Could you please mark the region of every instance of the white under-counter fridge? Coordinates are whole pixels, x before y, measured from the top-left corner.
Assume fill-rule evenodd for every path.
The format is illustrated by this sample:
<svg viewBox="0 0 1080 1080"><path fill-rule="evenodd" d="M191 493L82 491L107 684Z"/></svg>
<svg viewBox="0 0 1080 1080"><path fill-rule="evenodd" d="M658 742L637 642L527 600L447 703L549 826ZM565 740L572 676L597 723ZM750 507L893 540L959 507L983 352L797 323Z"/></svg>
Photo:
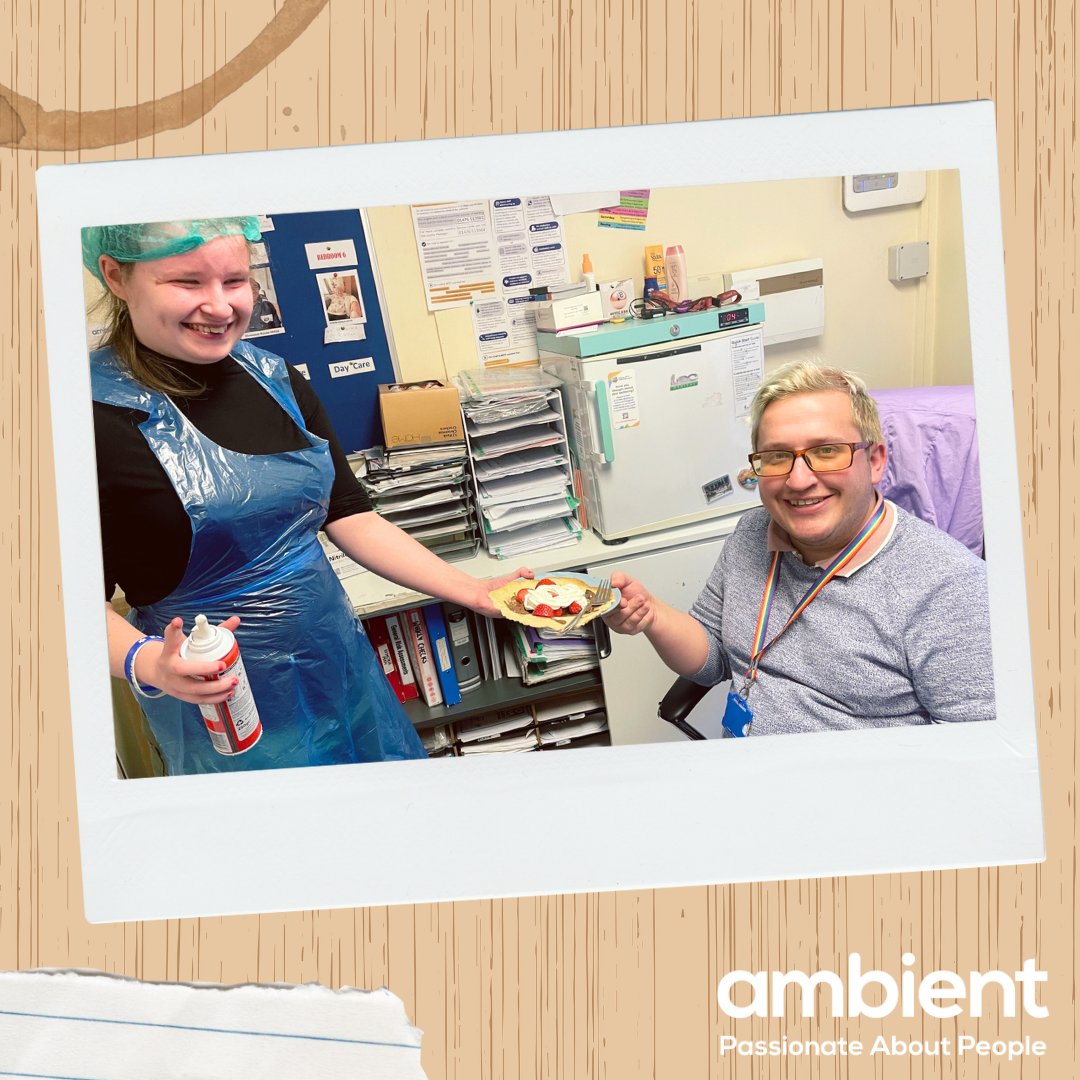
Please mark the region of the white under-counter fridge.
<svg viewBox="0 0 1080 1080"><path fill-rule="evenodd" d="M763 376L763 338L760 303L738 308L604 326L591 333L569 336L538 333L543 368L561 380L575 463L575 477L584 500L588 526L608 541L738 512L759 504L756 478L749 467L750 431L748 419L750 402ZM729 328L716 329L726 314Z"/></svg>

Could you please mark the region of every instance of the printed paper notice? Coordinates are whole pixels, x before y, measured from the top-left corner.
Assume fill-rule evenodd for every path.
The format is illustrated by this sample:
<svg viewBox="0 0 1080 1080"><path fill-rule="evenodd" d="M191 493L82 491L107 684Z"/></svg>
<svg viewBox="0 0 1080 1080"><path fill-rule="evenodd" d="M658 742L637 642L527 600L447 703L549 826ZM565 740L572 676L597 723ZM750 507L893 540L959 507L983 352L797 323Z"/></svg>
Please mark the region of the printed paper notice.
<svg viewBox="0 0 1080 1080"><path fill-rule="evenodd" d="M293 1080L341 1080L362 1076L424 1079L420 1058L420 1032L408 1022L402 1002L388 991L329 990L319 986L253 986L219 987L147 983L94 973L56 972L0 973L0 1075L69 1078L73 1080L176 1080L196 1076L204 1080L286 1076Z"/></svg>
<svg viewBox="0 0 1080 1080"><path fill-rule="evenodd" d="M327 345L345 341L358 341L367 339L365 325L361 322L339 322L327 326L324 330L324 344Z"/></svg>
<svg viewBox="0 0 1080 1080"><path fill-rule="evenodd" d="M526 235L528 239L531 281L527 285L548 285L566 282L570 278L561 220L554 214L549 196L524 198ZM508 285L504 282L505 288L516 287Z"/></svg>
<svg viewBox="0 0 1080 1080"><path fill-rule="evenodd" d="M634 189L621 191L618 205L605 207L599 210L598 225L602 227L629 229L641 231L645 230L647 224L650 189Z"/></svg>
<svg viewBox="0 0 1080 1080"><path fill-rule="evenodd" d="M476 301L472 306L473 328L477 351L482 367L510 366L535 361L539 356L535 332L535 310L530 295L520 293L494 299Z"/></svg>
<svg viewBox="0 0 1080 1080"><path fill-rule="evenodd" d="M331 379L350 376L358 374L371 373L375 372L375 364L373 358L368 357L349 360L332 362L328 366Z"/></svg>
<svg viewBox="0 0 1080 1080"><path fill-rule="evenodd" d="M358 261L354 242L350 237L339 240L304 244L305 252L307 257L309 269L315 270L324 269L329 266L356 266Z"/></svg>
<svg viewBox="0 0 1080 1080"><path fill-rule="evenodd" d="M610 402L610 408L614 429L619 430L640 426L636 385L636 378L632 371L611 372L607 377Z"/></svg>
<svg viewBox="0 0 1080 1080"><path fill-rule="evenodd" d="M410 207L429 312L463 306L472 300L496 295L496 270L492 232L487 200L419 205Z"/></svg>
<svg viewBox="0 0 1080 1080"><path fill-rule="evenodd" d="M535 361L539 357L529 289L568 282L569 272L562 221L554 211L550 197L510 195L489 200L415 206L411 207L428 309L434 311L472 303L474 337L480 366L502 366Z"/></svg>
<svg viewBox="0 0 1080 1080"><path fill-rule="evenodd" d="M730 338L733 386L734 414L736 419L747 417L753 397L763 378L764 355L761 330L757 330Z"/></svg>

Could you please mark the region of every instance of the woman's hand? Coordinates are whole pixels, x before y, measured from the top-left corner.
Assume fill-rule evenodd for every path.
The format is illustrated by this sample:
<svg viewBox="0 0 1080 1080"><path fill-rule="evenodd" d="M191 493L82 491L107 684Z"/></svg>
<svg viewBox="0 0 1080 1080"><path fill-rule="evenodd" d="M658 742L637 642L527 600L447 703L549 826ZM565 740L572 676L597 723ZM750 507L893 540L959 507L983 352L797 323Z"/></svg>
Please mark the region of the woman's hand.
<svg viewBox="0 0 1080 1080"><path fill-rule="evenodd" d="M156 687L172 697L198 705L216 704L228 700L238 683L239 679L231 678L225 682L203 680L200 676L217 674L225 669L225 662L218 660L185 660L180 655L180 648L185 639L181 620L178 616L168 624L163 633L164 642L149 642L140 649L135 659L135 675L140 685ZM217 625L234 632L241 620L234 615Z"/></svg>
<svg viewBox="0 0 1080 1080"><path fill-rule="evenodd" d="M492 602L489 593L514 580L534 578L534 573L529 567L519 567L516 571L494 578L477 580L478 594L474 603L467 605L474 611L484 616L492 618L502 618L504 613Z"/></svg>
<svg viewBox="0 0 1080 1080"><path fill-rule="evenodd" d="M616 633L628 635L638 634L648 629L654 620L655 614L654 599L643 584L620 571L614 571L611 575L611 586L620 590L621 596L619 605L610 612L602 617L609 629Z"/></svg>

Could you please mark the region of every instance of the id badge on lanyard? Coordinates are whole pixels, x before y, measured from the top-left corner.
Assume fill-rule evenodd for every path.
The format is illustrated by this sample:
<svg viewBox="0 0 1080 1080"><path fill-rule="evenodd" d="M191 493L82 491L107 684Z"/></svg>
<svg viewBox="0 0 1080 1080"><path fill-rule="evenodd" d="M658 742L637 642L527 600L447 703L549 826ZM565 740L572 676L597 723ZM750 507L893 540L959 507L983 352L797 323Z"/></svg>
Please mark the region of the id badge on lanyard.
<svg viewBox="0 0 1080 1080"><path fill-rule="evenodd" d="M746 698L743 694L733 691L729 691L726 705L722 720L722 726L732 737L744 737L749 734L753 718L752 712Z"/></svg>

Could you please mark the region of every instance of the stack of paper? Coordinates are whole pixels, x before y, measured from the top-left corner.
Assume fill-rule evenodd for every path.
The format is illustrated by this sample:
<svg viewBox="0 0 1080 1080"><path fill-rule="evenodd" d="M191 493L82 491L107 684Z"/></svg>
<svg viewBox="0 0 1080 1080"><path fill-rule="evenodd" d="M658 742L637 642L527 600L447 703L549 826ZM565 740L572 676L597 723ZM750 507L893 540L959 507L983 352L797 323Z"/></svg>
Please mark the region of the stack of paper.
<svg viewBox="0 0 1080 1080"><path fill-rule="evenodd" d="M587 717L539 728L537 734L543 749L600 745L610 745L610 736L605 712L601 712Z"/></svg>
<svg viewBox="0 0 1080 1080"><path fill-rule="evenodd" d="M467 472L467 451L464 443L386 450L377 446L351 458L356 473L377 511L444 559L451 560L471 557L479 548L479 533Z"/></svg>
<svg viewBox="0 0 1080 1080"><path fill-rule="evenodd" d="M529 706L515 706L495 711L470 720L463 721L457 725L457 735L463 753L508 749L508 745L514 749L520 749L519 740L531 730L533 725L533 714ZM533 738L532 750L538 748L537 740Z"/></svg>
<svg viewBox="0 0 1080 1080"><path fill-rule="evenodd" d="M507 639L503 646L503 660L508 676L518 676L525 685L533 685L596 669L599 664L594 638L588 628L579 635L543 641L537 629L516 623L509 623Z"/></svg>
<svg viewBox="0 0 1080 1080"><path fill-rule="evenodd" d="M516 368L479 368L462 370L453 376L462 401L469 403L485 403L493 401L510 402L523 399L538 399L538 392L552 389L562 385L558 379L538 367Z"/></svg>
<svg viewBox="0 0 1080 1080"><path fill-rule="evenodd" d="M579 542L581 537L581 527L571 518L561 518L533 524L521 529L495 535L486 535L485 542L490 553L501 559L514 559L527 552L571 546Z"/></svg>
<svg viewBox="0 0 1080 1080"><path fill-rule="evenodd" d="M488 552L502 558L514 558L531 551L577 543L582 530L574 515L579 504L573 493L561 400L558 391L542 384L532 388L520 385L520 375L515 373L512 387L489 389L490 396L466 396L463 406L478 509ZM480 386L473 386L474 395L482 394Z"/></svg>
<svg viewBox="0 0 1080 1080"><path fill-rule="evenodd" d="M530 729L523 733L515 736L507 736L489 741L461 744L461 754L465 756L476 754L532 752L541 749L535 730Z"/></svg>
<svg viewBox="0 0 1080 1080"><path fill-rule="evenodd" d="M610 735L602 694L597 691L583 693L536 705L535 711L538 737L544 749L601 745L610 745Z"/></svg>
<svg viewBox="0 0 1080 1080"><path fill-rule="evenodd" d="M535 448L475 462L474 471L478 482L487 482L513 476L521 476L538 470L567 465L569 460L565 454L554 448Z"/></svg>

